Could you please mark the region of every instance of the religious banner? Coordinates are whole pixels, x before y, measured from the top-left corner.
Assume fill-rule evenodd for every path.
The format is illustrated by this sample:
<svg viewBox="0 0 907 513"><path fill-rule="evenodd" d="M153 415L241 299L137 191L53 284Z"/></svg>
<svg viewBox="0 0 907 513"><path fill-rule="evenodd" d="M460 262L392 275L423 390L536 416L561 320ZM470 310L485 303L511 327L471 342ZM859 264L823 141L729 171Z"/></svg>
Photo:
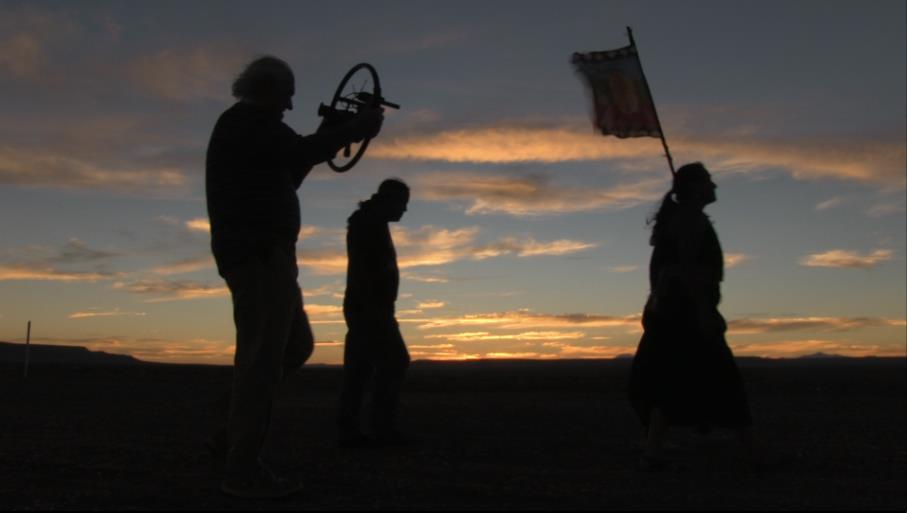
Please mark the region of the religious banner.
<svg viewBox="0 0 907 513"><path fill-rule="evenodd" d="M604 135L613 135L620 138L637 137L662 137L662 133L652 98L641 65L635 44L615 50L572 54L572 63L592 94L594 121L596 127Z"/></svg>

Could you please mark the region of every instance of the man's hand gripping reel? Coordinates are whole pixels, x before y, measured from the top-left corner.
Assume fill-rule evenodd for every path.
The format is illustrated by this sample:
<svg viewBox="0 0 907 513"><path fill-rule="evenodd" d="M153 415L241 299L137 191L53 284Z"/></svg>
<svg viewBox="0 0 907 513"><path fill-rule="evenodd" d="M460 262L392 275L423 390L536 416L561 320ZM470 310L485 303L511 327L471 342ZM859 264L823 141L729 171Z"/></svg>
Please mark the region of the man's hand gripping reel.
<svg viewBox="0 0 907 513"><path fill-rule="evenodd" d="M336 90L330 105L319 104L318 115L323 118L322 126L329 127L345 123L353 119L361 109L368 108L388 107L398 109L399 105L386 101L382 95L378 75L374 67L367 63L360 63L351 68L343 78ZM329 167L337 172L344 172L349 170L357 163L364 153L371 139L366 137L359 144L354 155L350 143L343 150L343 157L350 159L342 165L335 162L336 157L327 161Z"/></svg>

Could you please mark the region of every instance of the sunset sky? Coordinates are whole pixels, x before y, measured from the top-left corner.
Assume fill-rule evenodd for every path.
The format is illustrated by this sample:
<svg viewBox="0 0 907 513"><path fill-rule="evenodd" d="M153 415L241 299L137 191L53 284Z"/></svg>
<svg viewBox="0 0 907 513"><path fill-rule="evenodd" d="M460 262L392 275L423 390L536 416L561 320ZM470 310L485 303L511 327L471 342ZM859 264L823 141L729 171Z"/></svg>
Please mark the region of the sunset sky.
<svg viewBox="0 0 907 513"><path fill-rule="evenodd" d="M402 276L397 315L413 359L532 358L593 358L632 354L641 334L640 313L648 291L648 218L671 182L658 138L617 139L593 134L586 92L569 64L572 52L613 49L628 44L625 27L631 25L675 163L701 160L713 173L719 202L707 208L724 247L727 268L721 310L729 322L728 342L736 355L784 357L816 353L905 356L907 341L907 235L907 42L904 1L790 2L576 2L255 2L1 2L0 21L0 340L22 342L30 319L34 343L77 345L161 362L231 363L234 337L229 294L212 264L204 194L204 157L209 134L219 114L231 105L230 82L248 61L265 53L285 59L297 72L295 107L284 120L301 134L315 131L317 104L328 101L345 70L363 60L378 68L386 97L404 107L387 115L383 130L358 166L343 176L317 166L300 190L303 228L297 248L305 300L318 342L312 362L339 363L342 357L346 219L385 177L399 176L413 187L409 211L393 229Z"/></svg>

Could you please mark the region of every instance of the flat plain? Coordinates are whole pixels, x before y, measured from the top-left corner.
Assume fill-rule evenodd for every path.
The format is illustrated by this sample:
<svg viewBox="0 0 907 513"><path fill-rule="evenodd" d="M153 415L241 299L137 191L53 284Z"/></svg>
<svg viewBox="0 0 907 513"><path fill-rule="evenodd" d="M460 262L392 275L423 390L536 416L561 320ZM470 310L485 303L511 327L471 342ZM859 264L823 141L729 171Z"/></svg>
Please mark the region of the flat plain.
<svg viewBox="0 0 907 513"><path fill-rule="evenodd" d="M679 509L884 509L905 511L907 499L907 359L738 359L750 398L757 431L769 454L796 458L787 468L760 476L748 470L732 435L718 430L707 434L678 429L672 431L670 454L687 467L683 472L645 473L637 470L639 425L625 397L630 360L439 362L414 362L407 379L399 420L413 442L403 447L352 450L337 448L334 423L341 368L312 365L288 379L279 392L265 455L275 468L306 483L303 493L283 501L251 501L231 499L218 493L222 464L207 453L202 443L223 417L216 400L230 384L231 367L179 365L33 365L24 381L21 366L6 364L0 368L0 509L435 509Z"/></svg>

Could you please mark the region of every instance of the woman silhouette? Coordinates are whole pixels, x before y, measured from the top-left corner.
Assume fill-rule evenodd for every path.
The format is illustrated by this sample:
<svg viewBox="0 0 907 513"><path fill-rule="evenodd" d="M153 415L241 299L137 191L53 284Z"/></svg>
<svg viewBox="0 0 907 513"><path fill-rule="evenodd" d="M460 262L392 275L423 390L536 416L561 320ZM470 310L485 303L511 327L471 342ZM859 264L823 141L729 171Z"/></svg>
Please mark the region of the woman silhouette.
<svg viewBox="0 0 907 513"><path fill-rule="evenodd" d="M682 166L676 173L672 189L666 195L650 224L654 222L650 243L654 247L650 263L650 280L651 292L643 313L644 332L633 361L629 387L630 400L646 431L645 449L639 465L644 470L667 470L673 465L664 457L664 438L668 426L690 426L707 429L713 426L731 428L737 431L751 462L755 461L749 404L734 358L725 340L726 323L717 308L720 298L720 283L723 277L723 255L717 235L703 210L705 206L716 201L715 187L706 168L700 162Z"/></svg>

